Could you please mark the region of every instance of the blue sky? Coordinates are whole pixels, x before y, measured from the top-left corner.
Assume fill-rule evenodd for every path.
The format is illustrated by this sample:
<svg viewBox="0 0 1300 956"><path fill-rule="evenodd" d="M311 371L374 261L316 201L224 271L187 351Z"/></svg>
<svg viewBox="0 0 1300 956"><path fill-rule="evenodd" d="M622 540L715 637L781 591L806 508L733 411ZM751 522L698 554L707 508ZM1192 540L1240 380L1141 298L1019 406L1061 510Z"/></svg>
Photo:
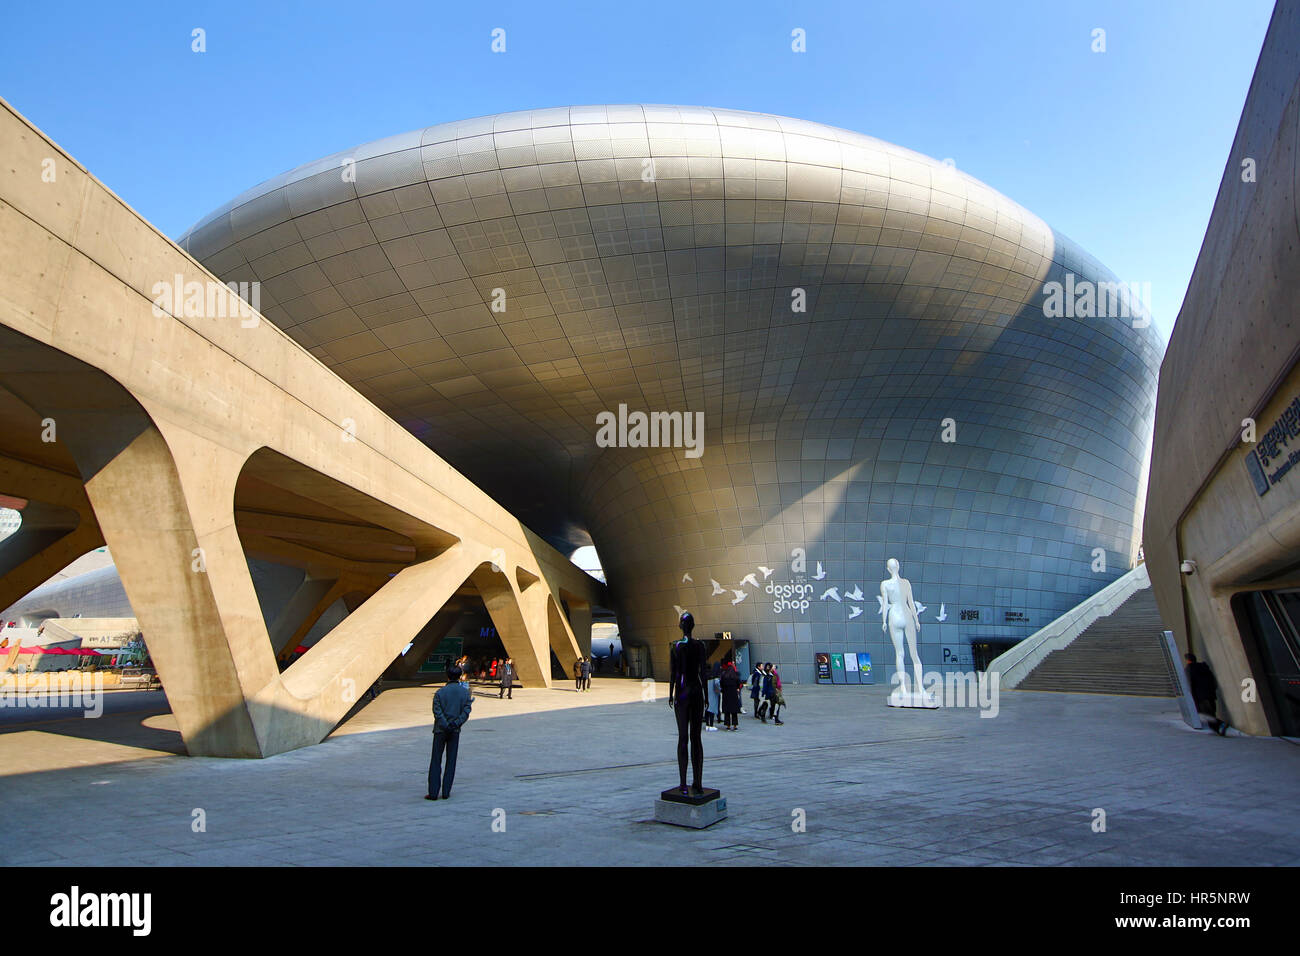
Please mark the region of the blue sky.
<svg viewBox="0 0 1300 956"><path fill-rule="evenodd" d="M858 131L943 159L993 186L1077 241L1126 281L1150 282L1155 323L1167 338L1191 274L1269 18L1272 0L989 3L920 0L799 5L762 2L545 4L343 3L229 3L26 4L8 9L0 36L0 94L164 232L175 238L212 209L265 178L319 157L397 132L488 113L556 105L641 102L717 106L790 115ZM506 29L506 54L491 53L491 30ZM206 30L207 53L190 52L194 27ZM790 49L793 28L806 30L807 53ZM1093 29L1106 30L1106 52L1092 52Z"/></svg>

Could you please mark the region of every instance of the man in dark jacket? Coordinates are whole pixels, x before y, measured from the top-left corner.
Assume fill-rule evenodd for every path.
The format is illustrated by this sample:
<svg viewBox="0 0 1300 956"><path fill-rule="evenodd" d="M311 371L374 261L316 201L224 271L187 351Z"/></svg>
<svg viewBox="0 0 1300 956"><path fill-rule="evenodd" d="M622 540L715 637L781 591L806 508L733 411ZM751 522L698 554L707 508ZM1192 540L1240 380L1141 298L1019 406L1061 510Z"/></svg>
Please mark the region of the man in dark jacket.
<svg viewBox="0 0 1300 956"><path fill-rule="evenodd" d="M472 692L468 685L460 680L462 672L460 667L453 665L446 672L447 683L436 692L433 701L434 722L432 755L428 778L428 791L425 798L431 800L438 799L440 787L442 799L448 799L454 778L461 728L469 718L472 705ZM444 752L446 756L445 774L442 767Z"/></svg>
<svg viewBox="0 0 1300 956"><path fill-rule="evenodd" d="M1205 662L1198 661L1195 655L1189 652L1185 656L1185 671L1197 711L1205 718L1211 730L1222 736L1226 736L1227 722L1217 719L1217 697L1218 687L1217 682L1211 670Z"/></svg>
<svg viewBox="0 0 1300 956"><path fill-rule="evenodd" d="M515 673L513 665L513 659L508 657L501 664L499 670L500 687L499 698L506 695L508 699L512 699L512 691Z"/></svg>
<svg viewBox="0 0 1300 956"><path fill-rule="evenodd" d="M750 679L750 695L753 703L755 719L762 719L764 705L762 701L762 685L764 670L764 663L758 662L755 667Z"/></svg>
<svg viewBox="0 0 1300 956"><path fill-rule="evenodd" d="M721 706L724 723L724 730L734 731L738 729L738 716L740 708L741 689L743 682L737 671L735 664L729 661L723 665L719 680L721 695Z"/></svg>

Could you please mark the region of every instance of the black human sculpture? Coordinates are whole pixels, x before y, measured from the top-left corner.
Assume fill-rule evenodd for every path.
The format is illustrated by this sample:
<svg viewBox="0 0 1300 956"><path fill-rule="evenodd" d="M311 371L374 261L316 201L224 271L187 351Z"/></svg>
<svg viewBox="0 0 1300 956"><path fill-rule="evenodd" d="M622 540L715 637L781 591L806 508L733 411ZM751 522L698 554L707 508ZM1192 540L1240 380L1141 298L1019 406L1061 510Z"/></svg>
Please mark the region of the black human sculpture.
<svg viewBox="0 0 1300 956"><path fill-rule="evenodd" d="M674 707L678 730L678 756L680 787L683 795L690 793L687 788L687 740L689 734L693 792L702 792L702 768L703 760L702 729L706 681L707 653L704 644L691 636L695 623L690 612L684 612L678 622L684 637L671 645L669 705Z"/></svg>

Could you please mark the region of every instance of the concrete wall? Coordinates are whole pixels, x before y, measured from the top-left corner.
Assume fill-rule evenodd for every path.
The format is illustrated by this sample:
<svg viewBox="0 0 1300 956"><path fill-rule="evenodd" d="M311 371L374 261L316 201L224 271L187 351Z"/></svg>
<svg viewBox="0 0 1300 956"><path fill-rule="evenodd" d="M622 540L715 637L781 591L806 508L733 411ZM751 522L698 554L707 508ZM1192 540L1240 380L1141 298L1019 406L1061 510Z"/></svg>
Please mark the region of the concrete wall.
<svg viewBox="0 0 1300 956"><path fill-rule="evenodd" d="M1198 261L1161 368L1144 531L1145 558L1161 613L1181 644L1209 662L1223 688L1231 722L1254 734L1270 732L1260 703L1242 701L1234 689L1254 674L1230 607L1233 593L1296 581L1293 569L1300 560L1300 473L1258 495L1245 466L1258 445L1243 441L1243 419L1255 419L1262 433L1296 395L1300 385L1295 368L1300 346L1300 211L1298 200L1297 137L1300 133L1300 5L1285 0L1277 5L1256 69ZM1195 560L1198 570L1189 577L1179 573L1183 559Z"/></svg>

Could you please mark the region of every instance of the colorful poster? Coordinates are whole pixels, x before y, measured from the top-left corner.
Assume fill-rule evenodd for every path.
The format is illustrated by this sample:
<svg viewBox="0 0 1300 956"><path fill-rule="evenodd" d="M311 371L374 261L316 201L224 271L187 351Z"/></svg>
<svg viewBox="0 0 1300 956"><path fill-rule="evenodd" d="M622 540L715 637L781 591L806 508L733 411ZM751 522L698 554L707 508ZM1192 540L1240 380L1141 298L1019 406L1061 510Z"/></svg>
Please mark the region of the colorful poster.
<svg viewBox="0 0 1300 956"><path fill-rule="evenodd" d="M836 684L846 684L844 656L842 653L831 653L831 664L832 682Z"/></svg>
<svg viewBox="0 0 1300 956"><path fill-rule="evenodd" d="M874 678L872 673L871 658L870 654L865 652L861 652L857 654L859 669L859 675L861 684L874 684Z"/></svg>
<svg viewBox="0 0 1300 956"><path fill-rule="evenodd" d="M830 654L822 652L816 652L814 656L815 660L815 677L816 683L832 683Z"/></svg>

